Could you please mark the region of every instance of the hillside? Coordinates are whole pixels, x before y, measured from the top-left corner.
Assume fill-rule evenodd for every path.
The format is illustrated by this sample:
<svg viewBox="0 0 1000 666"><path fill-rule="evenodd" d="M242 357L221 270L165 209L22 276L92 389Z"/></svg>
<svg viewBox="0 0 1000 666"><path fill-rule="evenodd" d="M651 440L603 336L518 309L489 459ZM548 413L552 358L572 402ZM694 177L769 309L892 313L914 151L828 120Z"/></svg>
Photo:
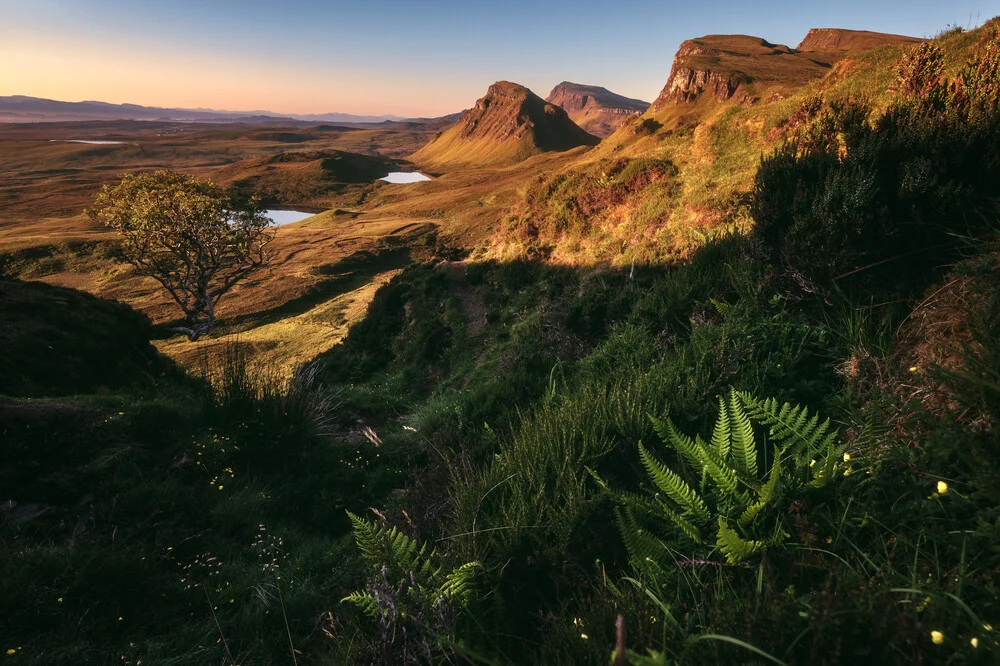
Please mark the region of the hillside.
<svg viewBox="0 0 1000 666"><path fill-rule="evenodd" d="M463 114L458 122L411 156L412 161L426 168L454 168L460 166L502 165L516 163L536 154L552 151L564 151L581 146L597 145L599 139L587 133L574 123L562 108L546 102L525 87L515 83L502 81L493 84L473 108Z"/></svg>
<svg viewBox="0 0 1000 666"><path fill-rule="evenodd" d="M172 364L158 353L149 342L152 329L148 318L118 302L101 299L83 292L38 282L29 282L0 278L0 348L4 349L0 362L0 396L55 396L87 391L119 390L139 385L154 386L157 378L171 370Z"/></svg>
<svg viewBox="0 0 1000 666"><path fill-rule="evenodd" d="M661 93L646 113L628 119L615 133L564 171L547 175L529 187L496 226L483 256L507 259L523 256L542 257L562 263L620 263L673 261L714 235L749 224L741 202L751 188L760 157L821 115L824 104L865 96L880 108L892 101L898 61L910 46L923 40L889 34L826 29L810 31L801 44L812 50L795 49L746 35L711 35L682 43ZM623 196L611 186L619 169L639 168L649 159L671 162L672 176ZM977 39L974 33L950 33L937 40L944 55L946 70L951 72L968 58ZM585 213L597 199L608 204L593 213ZM621 166L621 160L632 160L633 167Z"/></svg>
<svg viewBox="0 0 1000 666"><path fill-rule="evenodd" d="M642 113L650 106L649 102L628 98L610 91L605 88L568 82L562 82L555 87L546 98L547 102L560 106L567 112L571 120L589 133L602 138L609 136L631 117Z"/></svg>
<svg viewBox="0 0 1000 666"><path fill-rule="evenodd" d="M353 191L356 200L358 185L371 185L378 179L399 168L400 162L380 157L363 155L337 150L282 153L239 161L221 168L211 176L220 184L238 186L257 194L269 202L291 205L333 206L343 194ZM350 204L357 202L340 202Z"/></svg>

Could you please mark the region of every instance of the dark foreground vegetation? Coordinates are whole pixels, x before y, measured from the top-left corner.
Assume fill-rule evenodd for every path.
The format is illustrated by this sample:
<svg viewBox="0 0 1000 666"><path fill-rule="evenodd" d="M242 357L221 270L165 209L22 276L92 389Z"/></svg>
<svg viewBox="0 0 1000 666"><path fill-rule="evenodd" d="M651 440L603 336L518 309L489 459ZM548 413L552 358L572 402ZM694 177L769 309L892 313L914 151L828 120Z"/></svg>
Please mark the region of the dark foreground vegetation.
<svg viewBox="0 0 1000 666"><path fill-rule="evenodd" d="M997 226L1000 191L1000 38L987 29L973 59L955 78L941 82L933 47L918 47L901 68L900 101L881 112L862 103L813 106L797 138L763 161L747 204L757 223L752 232L711 241L682 264L586 271L534 263L428 263L411 267L383 288L346 340L282 386L235 351L213 380L180 377L168 368L67 391L57 372L26 382L1 403L3 517L0 547L0 637L12 663L241 664L297 663L820 664L996 663L1000 622L1000 247ZM59 307L48 302L31 316L56 322Z"/></svg>

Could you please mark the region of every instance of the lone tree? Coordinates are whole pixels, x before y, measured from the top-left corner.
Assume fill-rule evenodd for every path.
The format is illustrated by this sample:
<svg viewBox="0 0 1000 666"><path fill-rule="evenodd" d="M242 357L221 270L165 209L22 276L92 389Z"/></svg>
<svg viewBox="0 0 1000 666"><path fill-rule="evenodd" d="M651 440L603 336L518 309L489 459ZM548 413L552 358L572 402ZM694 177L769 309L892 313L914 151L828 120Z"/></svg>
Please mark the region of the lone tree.
<svg viewBox="0 0 1000 666"><path fill-rule="evenodd" d="M119 184L105 186L95 199L94 207L87 214L119 232L123 239L122 250L126 259L142 273L159 281L184 312L184 325L173 328L193 341L215 328L215 305L233 286L269 261L268 245L273 239L269 221L255 199L236 199L218 185L166 170L150 173L125 175Z"/></svg>

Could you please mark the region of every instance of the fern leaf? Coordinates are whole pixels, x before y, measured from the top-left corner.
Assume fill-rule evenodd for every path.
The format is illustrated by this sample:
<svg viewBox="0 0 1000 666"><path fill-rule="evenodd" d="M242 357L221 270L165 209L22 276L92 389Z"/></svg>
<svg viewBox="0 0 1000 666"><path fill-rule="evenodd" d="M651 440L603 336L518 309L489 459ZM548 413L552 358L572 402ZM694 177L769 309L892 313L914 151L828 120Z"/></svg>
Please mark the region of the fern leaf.
<svg viewBox="0 0 1000 666"><path fill-rule="evenodd" d="M369 565L380 566L383 553L382 544L379 538L379 527L363 519L349 511L346 512L352 524L354 538L363 558Z"/></svg>
<svg viewBox="0 0 1000 666"><path fill-rule="evenodd" d="M634 517L627 508L623 510L616 508L615 511L621 534L632 563L635 568L641 570L647 570L649 562L656 561L662 549L660 542L639 526Z"/></svg>
<svg viewBox="0 0 1000 666"><path fill-rule="evenodd" d="M707 506L694 490L677 474L672 470L663 465L652 456L640 442L639 447L640 457L644 466L657 487L669 497L698 523L703 524L710 520L710 516Z"/></svg>
<svg viewBox="0 0 1000 666"><path fill-rule="evenodd" d="M761 401L744 392L737 392L740 401L746 408L749 415L768 427L772 438L776 441L787 445L794 455L811 456L828 447L836 441L837 431L833 430L829 419L821 422L818 414L810 416L807 408L800 406L794 406L789 403L780 404L773 398Z"/></svg>
<svg viewBox="0 0 1000 666"><path fill-rule="evenodd" d="M663 421L651 416L650 418L657 433L663 442L677 451L694 467L697 472L701 473L705 470L704 463L694 440L679 432L669 418Z"/></svg>
<svg viewBox="0 0 1000 666"><path fill-rule="evenodd" d="M751 478L756 478L758 474L757 459L757 449L752 425L746 411L740 403L734 390L731 390L728 405L729 417L732 424L732 448L737 468L742 473Z"/></svg>
<svg viewBox="0 0 1000 666"><path fill-rule="evenodd" d="M356 591L341 600L341 603L351 603L357 606L367 615L376 619L380 617L382 612L375 597L370 593L366 591Z"/></svg>
<svg viewBox="0 0 1000 666"><path fill-rule="evenodd" d="M719 400L719 415L713 430L711 441L714 450L721 460L725 460L728 456L730 451L732 434L731 431L730 414L722 397L720 395Z"/></svg>
<svg viewBox="0 0 1000 666"><path fill-rule="evenodd" d="M384 566L388 567L393 578L407 577L411 572L422 579L434 579L439 572L433 568L433 562L436 556L436 549L430 549L404 534L395 527L388 528L383 525L369 522L348 511L348 515L352 523L355 540L365 562L374 569L379 569Z"/></svg>
<svg viewBox="0 0 1000 666"><path fill-rule="evenodd" d="M662 514L686 536L693 542L697 544L703 543L703 539L699 527L688 520L665 505L661 505Z"/></svg>
<svg viewBox="0 0 1000 666"><path fill-rule="evenodd" d="M743 538L731 527L723 516L718 516L719 525L717 545L730 564L737 564L759 553L764 547L764 543L757 540L747 540Z"/></svg>
<svg viewBox="0 0 1000 666"><path fill-rule="evenodd" d="M479 562L473 560L456 568L447 575L435 594L435 605L446 600L454 602L464 606L471 600L475 592L472 583L478 570L482 568Z"/></svg>
<svg viewBox="0 0 1000 666"><path fill-rule="evenodd" d="M695 438L694 442L698 456L705 471L725 497L733 501L742 501L743 497L739 491L739 480L737 474L728 463L720 458L714 450L699 437Z"/></svg>

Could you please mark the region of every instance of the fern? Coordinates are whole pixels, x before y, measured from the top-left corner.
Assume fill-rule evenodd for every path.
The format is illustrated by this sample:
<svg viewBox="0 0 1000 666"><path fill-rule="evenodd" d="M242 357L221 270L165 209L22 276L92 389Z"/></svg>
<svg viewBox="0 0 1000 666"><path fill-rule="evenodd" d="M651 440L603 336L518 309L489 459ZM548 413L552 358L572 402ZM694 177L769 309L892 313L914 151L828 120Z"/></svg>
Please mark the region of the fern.
<svg viewBox="0 0 1000 666"><path fill-rule="evenodd" d="M435 597L435 605L444 601L453 601L465 606L474 594L472 583L478 570L482 568L480 562L474 561L459 566L446 576L437 591Z"/></svg>
<svg viewBox="0 0 1000 666"><path fill-rule="evenodd" d="M727 458L730 454L732 435L730 417L730 413L724 400L720 397L719 400L719 417L713 430L712 439L712 444L717 454L723 459Z"/></svg>
<svg viewBox="0 0 1000 666"><path fill-rule="evenodd" d="M764 542L757 540L749 540L742 537L733 529L729 525L727 521L723 516L718 516L718 523L719 527L717 545L730 564L737 564L761 552L764 548Z"/></svg>
<svg viewBox="0 0 1000 666"><path fill-rule="evenodd" d="M411 572L420 578L428 578L434 574L432 562L436 555L436 549L429 550L426 544L422 545L399 531L396 527L388 528L384 525L368 522L347 510L353 526L354 537L363 558L373 570L379 570L383 566L387 567L393 577L405 576Z"/></svg>
<svg viewBox="0 0 1000 666"><path fill-rule="evenodd" d="M639 457L657 492L654 498L613 490L592 470L587 470L617 502L618 524L634 566L648 570L648 561L674 549L669 544L642 527L653 518L680 532L676 535L702 548L707 547L703 533L713 522L717 526L715 544L729 564L737 564L781 543L780 514L771 513L784 491L821 486L835 479L841 447L828 419L824 421L804 407L758 399L731 389L727 399L719 398L719 414L709 442L680 433L669 418L651 420L664 445L679 454L702 479L697 491L681 473L666 466L640 442L638 446ZM767 428L775 445L773 461L766 477L761 478L758 466L759 450L753 421ZM761 533L766 515L774 516L771 526L777 536L762 538Z"/></svg>
<svg viewBox="0 0 1000 666"><path fill-rule="evenodd" d="M829 448L835 443L837 436L836 430L831 429L829 418L821 422L818 413L810 416L807 408L802 406L794 406L789 403L781 404L773 398L761 401L743 392L735 392L750 416L769 428L771 438L791 449L795 454L811 456Z"/></svg>
<svg viewBox="0 0 1000 666"><path fill-rule="evenodd" d="M732 443L735 461L740 472L750 477L756 477L758 473L757 460L757 450L752 425L746 411L742 409L735 391L731 389L728 405L729 417L733 424ZM720 405L722 401L720 397Z"/></svg>
<svg viewBox="0 0 1000 666"><path fill-rule="evenodd" d="M442 574L442 569L436 562L438 558L436 550L409 537L396 528L367 521L348 511L356 542L364 560L369 566L368 587L343 598L341 602L352 603L374 618L380 618L388 609L383 608L378 597L370 591L373 585L400 585L391 591L393 612L401 611L411 604L417 607L407 611L411 616L419 612L428 613L426 605L429 599L432 608L444 603L465 607L475 595L473 581L481 566L479 562L468 562L453 569L447 574Z"/></svg>
<svg viewBox="0 0 1000 666"><path fill-rule="evenodd" d="M359 607L368 616L376 619L381 616L382 611L375 596L369 592L365 591L356 591L341 600L342 603L351 603Z"/></svg>
<svg viewBox="0 0 1000 666"><path fill-rule="evenodd" d="M677 474L654 459L640 442L639 446L640 456L647 471L658 488L673 500L700 525L709 522L711 518L707 507L704 502L692 488Z"/></svg>

